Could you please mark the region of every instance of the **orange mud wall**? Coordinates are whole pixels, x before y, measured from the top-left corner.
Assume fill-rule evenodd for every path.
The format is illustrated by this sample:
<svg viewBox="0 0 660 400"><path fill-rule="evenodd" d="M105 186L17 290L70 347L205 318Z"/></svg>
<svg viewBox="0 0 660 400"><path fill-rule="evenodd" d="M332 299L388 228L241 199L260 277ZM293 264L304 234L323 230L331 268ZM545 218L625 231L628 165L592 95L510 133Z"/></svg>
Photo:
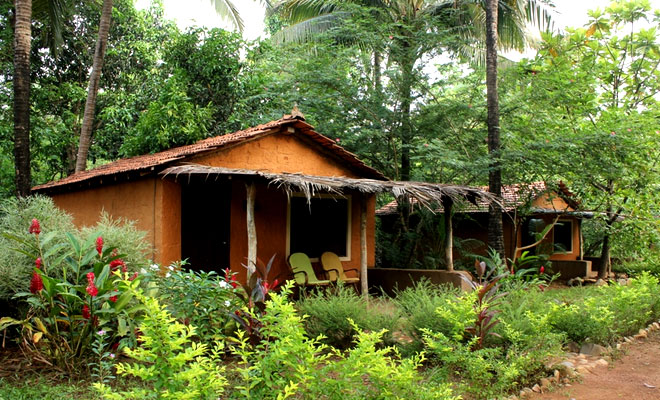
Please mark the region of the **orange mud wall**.
<svg viewBox="0 0 660 400"><path fill-rule="evenodd" d="M102 212L105 211L115 219L120 218L135 221L136 228L147 233L146 239L152 244L152 253L147 255L155 261L163 264L167 264L180 258L180 214L181 210L180 201L180 188L178 184L153 177L129 182L119 183L51 195L55 205L71 214L75 225L79 227L96 225Z"/></svg>

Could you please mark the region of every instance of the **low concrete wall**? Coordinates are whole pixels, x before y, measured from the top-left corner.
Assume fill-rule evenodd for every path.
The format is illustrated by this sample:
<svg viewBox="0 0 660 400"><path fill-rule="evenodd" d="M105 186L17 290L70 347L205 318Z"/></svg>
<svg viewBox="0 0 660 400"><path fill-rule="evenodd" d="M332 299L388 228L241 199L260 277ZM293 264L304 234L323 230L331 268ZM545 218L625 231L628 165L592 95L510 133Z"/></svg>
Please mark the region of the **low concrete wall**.
<svg viewBox="0 0 660 400"><path fill-rule="evenodd" d="M583 278L587 278L592 277L592 262L588 260L552 260L552 269L554 273L560 273L559 280L567 280L578 277Z"/></svg>
<svg viewBox="0 0 660 400"><path fill-rule="evenodd" d="M448 284L466 291L472 290L470 286L461 276L462 274L470 280L471 276L467 271L457 271L451 272L444 270L406 269L384 268L372 268L368 270L368 278L370 293L377 294L381 294L381 289L387 294L391 296L395 295L395 289L402 290L411 286L423 278L427 278L432 284Z"/></svg>

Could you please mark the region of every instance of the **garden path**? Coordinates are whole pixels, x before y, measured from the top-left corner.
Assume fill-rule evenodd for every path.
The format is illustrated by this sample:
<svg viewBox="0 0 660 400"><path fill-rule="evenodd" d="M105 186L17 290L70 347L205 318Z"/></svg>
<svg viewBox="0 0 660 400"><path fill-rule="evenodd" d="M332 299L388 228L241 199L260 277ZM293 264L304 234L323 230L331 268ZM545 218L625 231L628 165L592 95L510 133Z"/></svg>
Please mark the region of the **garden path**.
<svg viewBox="0 0 660 400"><path fill-rule="evenodd" d="M648 338L636 340L633 344L626 345L623 349L623 354L620 358L616 359L607 367L600 366L595 368L592 373L587 373L579 380L566 387L559 387L547 393L538 394L525 398L531 400L567 400L571 399L580 400L655 400L660 399L660 331L654 331L649 334Z"/></svg>

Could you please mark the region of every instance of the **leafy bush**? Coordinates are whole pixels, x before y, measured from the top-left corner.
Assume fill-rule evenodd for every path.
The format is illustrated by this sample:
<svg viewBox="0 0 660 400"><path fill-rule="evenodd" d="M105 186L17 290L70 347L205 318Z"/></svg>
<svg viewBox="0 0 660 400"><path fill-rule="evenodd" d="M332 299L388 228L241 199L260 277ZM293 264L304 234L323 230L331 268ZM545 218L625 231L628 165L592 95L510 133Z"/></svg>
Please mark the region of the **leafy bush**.
<svg viewBox="0 0 660 400"><path fill-rule="evenodd" d="M20 343L24 351L40 360L71 372L87 365L93 353L102 353L103 349L93 346L95 332L109 333L112 339L108 343L114 345L131 338L137 310L128 308L133 295L126 291L125 282L113 282L112 275L128 277L126 266L116 253L116 249L105 247L101 236L81 243L72 234L67 234L68 247L61 244L51 245L55 236L52 232L41 235L41 227L38 219L33 219L28 232L34 236L28 240L11 237L24 250L23 254L32 259L34 267L28 291L15 294L30 306L25 315L18 319L7 317L0 319L0 331L12 326L20 326L22 337ZM58 277L51 277L48 273L58 268L61 272ZM137 277L137 272L131 279Z"/></svg>
<svg viewBox="0 0 660 400"><path fill-rule="evenodd" d="M145 296L139 288L129 282L123 282L130 286L127 293L137 298L144 307L145 315L140 326L140 337L141 345L135 349L125 348L124 353L135 361L131 363L120 363L116 366L118 376L134 376L145 382L149 386L113 394L112 389L100 381L94 385L104 398L117 400L126 398L149 399L169 398L174 399L216 399L223 394L227 381L224 377L224 368L219 366L218 357L219 348L209 349L206 344L193 342L191 338L195 336L195 327L183 325L175 320L159 302L156 298Z"/></svg>
<svg viewBox="0 0 660 400"><path fill-rule="evenodd" d="M321 343L322 335L310 340L305 331L306 317L298 315L294 307L285 297L291 291L288 285L281 294L272 294L261 318L265 340L252 348L243 332L239 333L239 346L235 352L240 358L238 370L240 382L231 394L230 398L286 399L290 397L336 399L395 399L404 398L427 399L452 399L451 390L447 384L426 383L422 386L422 378L417 369L423 360L422 354L399 362L396 352L393 348L376 349L384 331L364 332L351 321L356 334L355 347L345 354Z"/></svg>
<svg viewBox="0 0 660 400"><path fill-rule="evenodd" d="M29 254L29 247L7 237L7 233L25 242L30 241L32 235L27 231L33 218L38 219L44 232L51 232L54 236L51 243L52 247L62 246L67 243L66 232L76 232L71 216L57 208L49 197L42 196L10 198L0 202L0 277L0 300L10 300L14 294L28 290L33 269L35 257ZM60 277L61 269L57 268L50 272L52 277ZM55 250L55 256L63 253Z"/></svg>
<svg viewBox="0 0 660 400"><path fill-rule="evenodd" d="M236 295L236 283L231 280L231 274L221 277L213 272L199 272L181 269L170 265L168 272L164 275L156 274L155 279L158 289L158 296L161 302L167 305L168 310L179 322L197 327L196 333L204 342L211 343L216 340L221 340L233 331L235 324L230 314L241 307L242 303Z"/></svg>
<svg viewBox="0 0 660 400"><path fill-rule="evenodd" d="M324 336L323 342L332 346L343 349L350 347L356 336L358 327L365 330L376 331L387 329L383 336L383 342L392 344L392 333L397 326L400 316L399 312L390 302L373 299L367 302L350 287L339 284L335 289L326 291L317 291L302 297L296 304L301 313L309 317L305 325L308 333L311 337Z"/></svg>
<svg viewBox="0 0 660 400"><path fill-rule="evenodd" d="M114 221L106 214L102 214L98 224L78 231L74 226L70 215L58 209L50 198L38 195L32 197L7 199L0 204L0 277L0 300L9 301L16 293L28 291L35 258L30 246L31 238L28 228L33 219L37 219L44 233L41 238L45 251L49 253L51 267L45 273L52 278L62 278L63 271L69 271L65 265L56 263L56 260L64 260L61 256L65 254L65 249L70 245L69 234L81 242L92 240L99 236L105 239L107 247L122 249L122 257L129 272L133 273L146 263L146 251L149 245L145 239L145 233L137 230L132 222L120 219Z"/></svg>

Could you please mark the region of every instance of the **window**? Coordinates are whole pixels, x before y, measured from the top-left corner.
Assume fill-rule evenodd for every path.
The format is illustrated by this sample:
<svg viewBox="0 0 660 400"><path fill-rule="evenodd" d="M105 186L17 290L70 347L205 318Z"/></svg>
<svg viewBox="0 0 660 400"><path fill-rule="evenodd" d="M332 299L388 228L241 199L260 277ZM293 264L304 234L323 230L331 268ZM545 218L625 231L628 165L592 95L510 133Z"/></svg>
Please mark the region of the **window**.
<svg viewBox="0 0 660 400"><path fill-rule="evenodd" d="M299 252L306 253L311 259L319 258L323 252L330 251L336 253L342 260L350 260L350 220L351 200L350 196L344 197L324 196L312 198L309 204L306 197L293 195L290 200L287 236L287 255Z"/></svg>
<svg viewBox="0 0 660 400"><path fill-rule="evenodd" d="M572 221L568 220L559 220L553 228L554 253L572 253L573 226Z"/></svg>

